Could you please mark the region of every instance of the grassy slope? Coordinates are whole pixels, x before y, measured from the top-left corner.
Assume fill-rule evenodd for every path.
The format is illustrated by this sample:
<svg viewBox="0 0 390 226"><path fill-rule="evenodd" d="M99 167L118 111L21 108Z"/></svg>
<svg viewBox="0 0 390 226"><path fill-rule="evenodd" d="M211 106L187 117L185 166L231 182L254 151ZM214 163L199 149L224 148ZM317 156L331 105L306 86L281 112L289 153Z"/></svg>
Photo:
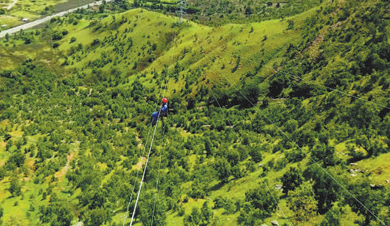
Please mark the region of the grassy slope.
<svg viewBox="0 0 390 226"><path fill-rule="evenodd" d="M153 80L151 71L161 71L165 65L170 65L172 70L174 66L173 62L177 62L187 69L205 68L204 75L218 85L220 79L224 80L225 76L229 78L229 82L235 84L241 76L252 70L262 60L266 62L263 73L267 73L274 62L279 61L278 56L287 43L298 44L299 30L286 31L287 21L273 20L260 23L241 25L229 24L222 27L212 28L191 23L184 28L177 34L174 46L163 53L160 57L141 72L146 73L145 84L150 83L146 80ZM166 17L155 13L142 10L134 10L123 15L132 21L136 18L136 22L142 26L137 26L131 34L127 35L124 31L130 25L123 25L117 29L120 37L125 35L132 37L136 47L125 53L129 59L137 58L137 54L140 49L147 41L154 43L159 41L155 34L160 32L158 24L164 21L169 29L169 24L176 21L172 18ZM247 177L222 187L208 196L208 201L220 196L241 199L245 197L245 192L256 187L262 179L259 175L262 169L258 169ZM93 39L98 38L102 39L109 32L91 32L92 28L88 29L86 24L82 23L75 29L70 26L66 26L77 40L75 44L68 44L72 35L68 35L61 43L60 48L61 52L65 52L71 47L80 43L84 46L90 45ZM104 51L110 52L104 47L93 49L93 54L67 68L85 68L87 63L96 59ZM221 225L235 225L238 214L230 215L223 214L223 209L215 210L215 215L219 217ZM168 215L168 225L183 225L182 217L174 213ZM297 26L301 26L305 18L314 14L315 8L303 14L292 18ZM192 208L201 206L205 200L191 200L183 206L189 215ZM275 173L271 173L266 176L270 181L271 187L278 183L274 180L281 177L285 170ZM180 90L184 85L184 80L175 83L171 77L168 92L174 89ZM236 58L235 56L241 56L242 61L238 70L232 73ZM279 209L272 218L271 216L267 221L285 218ZM134 61L125 61L117 68L125 68L132 65ZM112 24L113 18L107 18L99 23L103 24ZM280 157L270 154L270 156L265 155L264 164L270 159ZM186 48L192 51L183 57L182 53ZM286 212L286 204L282 201L281 208ZM102 70L108 69L112 65L108 64ZM153 27L153 32L150 33L148 27ZM280 223L288 223L288 220L281 220ZM319 223L320 217L312 221ZM214 63L210 65L211 59L215 59ZM268 40L262 41L265 35ZM227 65L225 69L221 69L223 65ZM122 214L117 214L119 219ZM252 26L254 31L250 32ZM258 53L264 50L263 54Z"/></svg>
<svg viewBox="0 0 390 226"><path fill-rule="evenodd" d="M191 23L186 23L179 33L175 33L176 29L172 28L172 24L178 20L156 13L138 9L116 16L116 21L125 18L129 21L117 27L111 16L100 21L94 27L88 28L89 22L82 22L75 26L67 25L60 28L69 30L70 34L60 41L60 53L69 52L69 49L78 45L89 46L95 38L102 40L106 37L111 37L117 32L119 41L131 37L134 45L130 51L125 51L119 63L114 67L112 62L105 65L101 70L108 72L114 68L119 69L124 75L128 75L138 71L146 74L145 80L151 80L153 71L161 72L166 64L172 71L176 62L185 69L179 74L179 81L175 85L172 78L168 88L180 90L185 80L180 77L191 74L188 70L204 69L202 74L211 80L220 80L226 76L232 84L236 83L240 77L253 70L261 61L265 62L261 75L269 72L273 63L281 60L280 56L288 43L298 44L301 31L297 30L286 31L287 20L274 20L244 25L229 24L221 27L212 28ZM111 58L118 57L113 51L111 46L99 46L87 53L77 53L68 58L69 64L68 69L78 69L85 68L88 63L100 58L99 56L105 51ZM143 57L147 51L141 50L150 43L157 43L158 48L156 54L158 58L149 65ZM315 8L293 18L297 27L301 26L305 18L314 14ZM173 32L175 36L174 47L164 45L164 35ZM131 68L135 62L148 64L146 68L137 68L137 71L132 71ZM237 71L233 73L232 70L236 64L238 56L242 57ZM76 37L76 42L69 44L71 37ZM99 25L104 26L98 31L92 31ZM131 33L124 30L133 29ZM188 53L183 55L184 50ZM265 35L267 39L263 41ZM79 61L72 59L82 59Z"/></svg>
<svg viewBox="0 0 390 226"><path fill-rule="evenodd" d="M151 72L155 70L160 71L168 64L172 70L174 66L174 62L178 62L182 66L189 69L205 68L204 74L211 80L217 82L226 76L232 79L232 83L237 82L240 77L257 66L260 60L267 62L266 66L270 68L274 61L278 61L277 56L284 48L287 43L296 43L300 34L300 30L286 31L287 21L275 20L245 25L228 24L222 27L215 28L189 23L176 34L174 44L163 45L165 41L164 34L176 32L179 28L171 28L177 19L144 10L137 9L115 16L116 21L126 17L129 22L116 28L112 17L108 17L98 22L107 27L97 31L93 31L94 27L89 27L90 21L81 20L77 25L62 25L56 29L61 30L66 29L70 32L61 42L57 51L50 48L52 41L41 43L35 38L36 42L31 45L23 45L23 40L13 41L7 45L16 45L11 48L13 56L6 55L10 66L1 69L6 69L23 62L24 59L31 58L39 59L49 65L56 65L56 60L46 57L60 52L65 53L79 44L88 47L95 38L102 39L118 32L118 38L131 37L133 41L133 48L125 53L128 59L116 65L125 74L138 71L125 70L132 66L134 62L142 60L138 55L144 45L151 43L158 43L157 53L160 57L138 73L146 73L144 80L145 84L149 84L149 80L153 80ZM214 192L208 198L212 199L220 195L243 198L246 191L257 185L257 181L262 180L258 176L261 170L259 169L245 178L225 186ZM26 190L25 199L18 201L18 206L8 209L12 211L18 210L20 218L26 214L30 204L33 203L37 206L42 205L45 201L38 198L37 190L46 188L37 186L28 181L24 186ZM99 46L86 54L78 53L82 60L66 67L70 70L86 68L89 61L94 61L104 52L111 54L113 59L112 48ZM225 215L221 209L215 212L223 225L235 225L238 214L232 215ZM168 216L168 225L181 225L183 220L175 213ZM205 200L191 200L183 206L189 214L193 206L201 206ZM171 77L168 89L181 89L184 85L184 80L180 78L177 84ZM299 26L307 16L312 15L316 11L312 10L306 13L293 18ZM61 178L62 174L58 173L58 188L66 189L66 178ZM238 55L242 58L238 71L231 73ZM16 202L15 198L7 198L3 206L10 207ZM280 177L283 171L274 174L270 174L268 179L273 181L276 177ZM109 72L113 66L110 62L101 70ZM5 222L9 221L11 211L5 210ZM190 49L192 54L187 54L183 57L182 53L185 48ZM27 199L34 192L36 198L32 200ZM134 31L130 33L124 30L133 27ZM71 37L75 37L77 41L70 44ZM4 189L3 194L7 197L11 195ZM70 201L78 195L77 191L71 197ZM121 219L122 212L113 219ZM264 163L268 159L275 156L265 156ZM210 65L211 59L215 59L214 63ZM34 221L35 217L31 218L30 224ZM265 35L268 40L262 41ZM42 51L46 54L35 54ZM264 73L269 71L265 66ZM281 203L282 207L285 210L285 204ZM259 54L263 48L265 53ZM222 65L226 65L225 69L221 69ZM83 72L92 73L88 69ZM136 76L131 76L130 82ZM249 32L253 26L253 33ZM276 215L281 216L279 210ZM60 64L65 60L59 60ZM5 189L9 186L1 186ZM135 23L139 24L134 27Z"/></svg>
<svg viewBox="0 0 390 226"><path fill-rule="evenodd" d="M186 68L194 70L198 68L204 68L203 74L215 84L218 84L218 80L225 80L225 75L233 85L241 77L251 70L262 60L266 62L259 76L264 76L269 75L270 69L274 62L279 62L282 60L280 52L289 43L296 44L300 42L300 30L286 31L287 24L286 21L274 20L261 23L256 23L248 25L237 25L231 24L216 28L211 28L190 23L189 27L184 28L177 36L175 47L167 51L142 72L147 72L146 78L152 79L152 75L147 76L154 70L161 71L164 65L170 65L173 71L173 62L177 62ZM223 187L219 190L211 193L210 198L214 198L219 195L237 196L243 196L245 191L250 189L255 184L246 178L231 185ZM370 170L373 183L383 183L384 179L389 177L387 164L382 161L387 157L383 155L375 159L367 160L362 161L362 168L368 168L373 163L378 163L378 168ZM305 13L292 18L297 28L301 27L305 18L316 13L316 8ZM168 86L171 93L173 89L180 89L185 85L183 80L176 83L171 80ZM203 202L201 201L190 200L185 206L186 210L190 211L193 206L201 206ZM216 214L220 216L224 226L231 220L232 216L224 215L217 211ZM272 173L268 175L269 180L274 180L285 173L285 169L277 173ZM238 54L242 58L241 63L238 70L234 73L231 71L236 62ZM341 157L346 150L345 146L337 144L336 149L337 154ZM182 221L174 214L168 217L172 225ZM331 63L321 71L324 77L328 72L328 68L333 69L337 61ZM257 171L247 178L250 178L259 180ZM180 55L186 48L190 48L190 54ZM316 46L313 45L309 52L315 52ZM266 34L267 40L264 42L261 41ZM310 223L319 222L319 218ZM254 32L250 33L251 27L253 27ZM264 48L264 54L259 54ZM267 162L267 155L263 162ZM224 64L226 69L221 69ZM184 78L186 73L182 72ZM325 27L324 30L328 29L330 27ZM334 59L341 59L338 56ZM242 191L238 193L233 191ZM276 215L280 215L279 211ZM232 221L233 226L235 221Z"/></svg>

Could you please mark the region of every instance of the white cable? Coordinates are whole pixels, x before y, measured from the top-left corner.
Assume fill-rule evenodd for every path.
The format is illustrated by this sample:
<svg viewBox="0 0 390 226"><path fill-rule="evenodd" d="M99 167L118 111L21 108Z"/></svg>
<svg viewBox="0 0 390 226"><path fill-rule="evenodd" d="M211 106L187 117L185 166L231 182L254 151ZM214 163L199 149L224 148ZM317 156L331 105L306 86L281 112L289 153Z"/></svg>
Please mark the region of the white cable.
<svg viewBox="0 0 390 226"><path fill-rule="evenodd" d="M135 181L134 182L133 189L131 195L130 200L128 204L126 213L125 218L123 222L123 226L124 226L127 219L129 210L131 203L133 195L135 188L136 183L138 179L139 173L140 170L137 170L136 177ZM146 150L146 149L148 142L150 133L153 127L151 126L149 129L149 130L145 144L144 149L141 155L141 160L142 158L143 157Z"/></svg>
<svg viewBox="0 0 390 226"><path fill-rule="evenodd" d="M153 226L154 217L156 206L156 202L158 191L159 178L160 174L157 172L156 190L156 193L154 199L153 210L152 215L151 226ZM165 97L166 92L167 92L169 80L169 72L168 68L166 69L168 70L165 78L165 86L164 93L163 97ZM175 48L175 40L177 36L177 33L176 33L174 38L172 50L170 62L171 65L173 61L173 55ZM160 151L160 159L159 168L158 172L161 169L162 155L161 149ZM162 128L163 132L163 136L162 143L164 142L164 128ZM167 113L168 115L168 110L169 108L168 106Z"/></svg>
<svg viewBox="0 0 390 226"><path fill-rule="evenodd" d="M265 183L265 181L262 175L260 173L260 176L266 185L268 191L274 201L277 205L280 210L285 218L293 225L294 225L286 215L280 205L277 201L273 194L272 194L268 183ZM209 87L208 87L213 97L216 101L219 106L219 107L223 108L222 107L219 102L214 95L214 94L211 88ZM227 121L233 130L237 137L239 137L238 133L236 131L230 122L229 119L226 118Z"/></svg>
<svg viewBox="0 0 390 226"><path fill-rule="evenodd" d="M338 92L342 94L358 100L361 100L368 103L369 102L380 107L390 110L390 107L388 107L382 104L377 103L371 100L364 99L360 97L355 96L348 93L340 90L338 89L332 88L323 84L313 81L307 79L303 79L302 77L295 75L282 71L278 71L275 73L281 73L285 75L297 78L301 80L301 82L307 82L321 86L333 91ZM270 67L266 67L266 69L276 70L274 68Z"/></svg>
<svg viewBox="0 0 390 226"><path fill-rule="evenodd" d="M161 108L160 108L154 131L152 139L150 146L148 155L147 160L145 164L144 170L140 185L139 190L137 196L137 198L133 212L130 224L130 226L132 226L137 206L139 199L140 194L147 167L152 147L153 147L153 143L155 136L156 131L158 123L158 119L160 118L161 112ZM165 78L166 84L165 82L164 97L168 86L169 72L170 71L167 71L166 80ZM155 205L156 199L154 200L154 204L153 215L154 215L155 209ZM175 45L173 47L171 58L171 62L172 61L172 57ZM161 157L160 159L160 167L161 165ZM157 186L158 184L158 178L157 180ZM160 89L160 93L161 95L161 91ZM160 154L161 156L161 152L160 150ZM152 216L152 220L153 218L154 216ZM152 221L153 223L153 220Z"/></svg>
<svg viewBox="0 0 390 226"><path fill-rule="evenodd" d="M154 130L154 131L150 146L147 158L145 165L143 174L140 185L138 192L136 201L132 216L130 224L130 226L132 226L136 210L139 199L139 198L141 191L143 182L146 172L147 166L149 159L154 140L157 127L158 123L158 119L157 121ZM161 110L161 108L159 112L160 114Z"/></svg>
<svg viewBox="0 0 390 226"><path fill-rule="evenodd" d="M312 158L311 158L309 154L309 158L314 162L333 180L350 195L363 207L373 216L384 225L386 226L386 224L369 209L359 200L358 200L354 194L353 194L347 189L335 178L325 169L316 161ZM295 142L289 137L288 138L287 134L278 127L275 126L273 121L269 119L266 115L262 113L262 111L257 108L254 108L258 111L274 126L284 135L297 147L303 152L303 149ZM236 88L239 93L254 107L257 106L254 104L244 95L242 93L239 89ZM222 75L226 78L224 79L228 80L228 79L223 73Z"/></svg>

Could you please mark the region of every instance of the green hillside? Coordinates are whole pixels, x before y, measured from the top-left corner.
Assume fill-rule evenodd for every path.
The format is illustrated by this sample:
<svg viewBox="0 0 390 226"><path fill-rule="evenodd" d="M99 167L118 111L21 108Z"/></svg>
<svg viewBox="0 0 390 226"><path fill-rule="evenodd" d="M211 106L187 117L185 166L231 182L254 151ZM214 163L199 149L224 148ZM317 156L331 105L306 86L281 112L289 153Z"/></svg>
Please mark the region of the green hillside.
<svg viewBox="0 0 390 226"><path fill-rule="evenodd" d="M199 7L204 18L192 16L180 22L167 7L176 3L164 1L162 9L151 8L152 2L135 1L131 7L144 7L127 10L128 4L110 5L90 10L81 10L62 18L55 18L41 28L8 36L0 41L0 217L2 225L129 225L149 148L151 152L145 179L137 208L135 225L269 225L275 220L281 225L390 225L390 174L389 151L390 118L389 79L390 45L389 2L380 0L352 1L326 1L308 1L300 5L299 1L273 2L267 17L260 17L263 2L237 1L222 1L227 6L241 7L243 16L213 20L224 10L215 6L215 1L189 1L188 7ZM168 117L158 124L153 144L150 148L153 129L149 116L159 108L159 101L164 96L168 97L170 109ZM245 14L247 5L258 17ZM291 10L283 11L286 3Z"/></svg>

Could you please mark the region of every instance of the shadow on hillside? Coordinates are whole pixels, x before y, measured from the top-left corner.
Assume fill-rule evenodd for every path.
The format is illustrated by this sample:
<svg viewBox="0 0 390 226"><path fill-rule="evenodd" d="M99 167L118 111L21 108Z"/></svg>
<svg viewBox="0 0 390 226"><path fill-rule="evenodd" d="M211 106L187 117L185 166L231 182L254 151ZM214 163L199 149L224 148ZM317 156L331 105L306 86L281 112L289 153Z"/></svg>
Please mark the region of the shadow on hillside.
<svg viewBox="0 0 390 226"><path fill-rule="evenodd" d="M222 182L220 182L216 184L209 188L211 189L208 190L212 191L219 190L222 186L226 184L227 183L225 183L221 181Z"/></svg>

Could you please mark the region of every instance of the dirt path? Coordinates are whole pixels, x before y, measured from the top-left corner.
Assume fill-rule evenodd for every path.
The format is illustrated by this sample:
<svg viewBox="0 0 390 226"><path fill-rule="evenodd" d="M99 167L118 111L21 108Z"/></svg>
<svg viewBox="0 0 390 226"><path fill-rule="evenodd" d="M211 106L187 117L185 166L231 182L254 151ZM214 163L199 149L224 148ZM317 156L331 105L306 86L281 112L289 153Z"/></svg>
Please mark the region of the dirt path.
<svg viewBox="0 0 390 226"><path fill-rule="evenodd" d="M65 166L59 171L55 173L55 177L60 179L61 180L62 180L64 176L65 176L70 167L70 162L74 159L75 155L74 153L69 153L67 156L67 161L66 166Z"/></svg>

